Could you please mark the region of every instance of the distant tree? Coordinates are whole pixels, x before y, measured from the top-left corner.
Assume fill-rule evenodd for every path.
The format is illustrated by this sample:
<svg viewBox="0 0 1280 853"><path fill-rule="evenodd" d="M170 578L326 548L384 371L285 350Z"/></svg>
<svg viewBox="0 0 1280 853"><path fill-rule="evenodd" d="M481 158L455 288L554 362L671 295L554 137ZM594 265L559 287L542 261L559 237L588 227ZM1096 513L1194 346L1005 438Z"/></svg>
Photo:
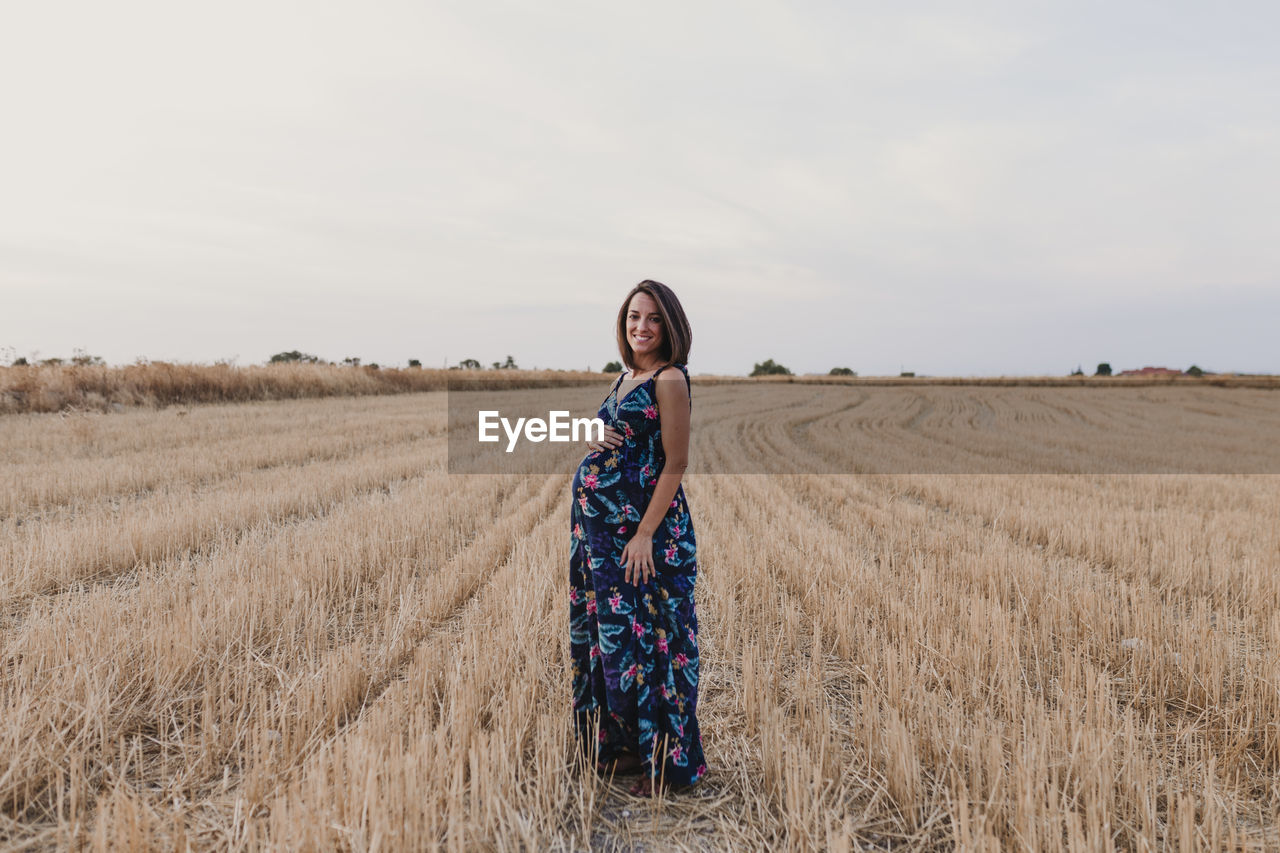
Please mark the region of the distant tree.
<svg viewBox="0 0 1280 853"><path fill-rule="evenodd" d="M420 360L416 359L408 359L408 368L421 368L421 364Z"/></svg>
<svg viewBox="0 0 1280 853"><path fill-rule="evenodd" d="M372 370L376 370L380 369L379 363L374 362L366 365L366 369Z"/></svg>
<svg viewBox="0 0 1280 853"><path fill-rule="evenodd" d="M1192 365L1191 367L1186 370L1186 374L1198 378L1204 376L1204 371L1196 365Z"/></svg>
<svg viewBox="0 0 1280 853"><path fill-rule="evenodd" d="M361 363L361 357L346 357L342 360L342 364L347 366L358 367Z"/></svg>
<svg viewBox="0 0 1280 853"><path fill-rule="evenodd" d="M39 363L44 366L58 366L63 364L63 359L58 357L52 357L41 360Z"/></svg>
<svg viewBox="0 0 1280 853"><path fill-rule="evenodd" d="M496 370L503 369L519 369L512 355L508 355L505 361L500 363L496 361L492 363L492 369Z"/></svg>
<svg viewBox="0 0 1280 853"><path fill-rule="evenodd" d="M467 358L460 361L458 367L461 369L481 369L482 365L477 359Z"/></svg>
<svg viewBox="0 0 1280 853"><path fill-rule="evenodd" d="M300 362L307 363L316 363L320 361L319 357L311 354L303 353L297 350L281 352L270 357L269 362L273 364L278 363Z"/></svg>
<svg viewBox="0 0 1280 853"><path fill-rule="evenodd" d="M70 362L78 366L82 366L101 365L105 363L101 357L91 355L81 348L75 348Z"/></svg>
<svg viewBox="0 0 1280 853"><path fill-rule="evenodd" d="M900 373L900 377L912 378L915 377L914 371L910 371L902 370Z"/></svg>
<svg viewBox="0 0 1280 853"><path fill-rule="evenodd" d="M12 362L12 366L26 366L29 364L28 360L24 357L18 357Z"/></svg>
<svg viewBox="0 0 1280 853"><path fill-rule="evenodd" d="M784 366L776 363L770 358L763 362L755 364L750 376L775 375L792 375L792 372Z"/></svg>
<svg viewBox="0 0 1280 853"><path fill-rule="evenodd" d="M1082 371L1082 366L1078 365L1076 369L1070 373L1071 376L1085 376L1083 369Z"/></svg>
<svg viewBox="0 0 1280 853"><path fill-rule="evenodd" d="M1094 376L1112 376L1112 367L1108 362L1098 363Z"/></svg>
<svg viewBox="0 0 1280 853"><path fill-rule="evenodd" d="M602 367L602 372L607 373L615 373L624 371L621 363L617 361L610 361Z"/></svg>
<svg viewBox="0 0 1280 853"><path fill-rule="evenodd" d="M833 367L829 372L829 376L857 376L857 372L847 367Z"/></svg>

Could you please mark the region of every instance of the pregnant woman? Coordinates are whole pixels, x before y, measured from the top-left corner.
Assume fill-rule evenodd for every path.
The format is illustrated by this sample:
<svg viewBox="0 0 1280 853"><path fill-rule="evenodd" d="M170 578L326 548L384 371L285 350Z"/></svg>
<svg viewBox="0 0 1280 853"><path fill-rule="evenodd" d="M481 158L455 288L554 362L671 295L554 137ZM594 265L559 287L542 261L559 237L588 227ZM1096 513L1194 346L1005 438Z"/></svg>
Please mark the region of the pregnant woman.
<svg viewBox="0 0 1280 853"><path fill-rule="evenodd" d="M617 320L617 341L627 372L618 378L597 414L606 424L605 440L591 445L572 482L570 598L573 709L578 736L589 756L595 754L601 770L642 774L630 793L650 797L662 786L681 787L696 782L706 771L696 713L699 664L695 607L696 541L681 481L688 459L691 392L686 366L691 339L689 323L674 293L662 283L647 280L634 287L624 301Z"/></svg>

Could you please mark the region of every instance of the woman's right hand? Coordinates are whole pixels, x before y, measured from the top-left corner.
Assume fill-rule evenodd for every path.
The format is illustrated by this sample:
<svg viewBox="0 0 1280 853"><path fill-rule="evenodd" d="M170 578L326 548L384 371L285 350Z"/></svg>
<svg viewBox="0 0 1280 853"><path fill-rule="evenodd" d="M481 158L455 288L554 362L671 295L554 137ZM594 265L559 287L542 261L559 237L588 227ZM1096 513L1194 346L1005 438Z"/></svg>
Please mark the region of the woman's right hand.
<svg viewBox="0 0 1280 853"><path fill-rule="evenodd" d="M622 445L624 437L621 433L610 426L606 424L604 430L604 437L603 441L590 441L586 444L592 453L599 452L608 449L614 449Z"/></svg>

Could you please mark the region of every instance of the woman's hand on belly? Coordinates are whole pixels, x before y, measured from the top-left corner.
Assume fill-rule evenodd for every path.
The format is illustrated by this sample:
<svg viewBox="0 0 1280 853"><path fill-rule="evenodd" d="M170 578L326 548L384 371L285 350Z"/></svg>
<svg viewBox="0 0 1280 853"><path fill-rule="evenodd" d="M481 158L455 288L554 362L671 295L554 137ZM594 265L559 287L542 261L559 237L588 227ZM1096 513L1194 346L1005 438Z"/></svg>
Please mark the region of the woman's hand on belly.
<svg viewBox="0 0 1280 853"><path fill-rule="evenodd" d="M608 425L605 425L603 441L598 442L594 441L588 441L587 446L592 453L596 453L608 449L615 449L623 444L624 436L618 431Z"/></svg>

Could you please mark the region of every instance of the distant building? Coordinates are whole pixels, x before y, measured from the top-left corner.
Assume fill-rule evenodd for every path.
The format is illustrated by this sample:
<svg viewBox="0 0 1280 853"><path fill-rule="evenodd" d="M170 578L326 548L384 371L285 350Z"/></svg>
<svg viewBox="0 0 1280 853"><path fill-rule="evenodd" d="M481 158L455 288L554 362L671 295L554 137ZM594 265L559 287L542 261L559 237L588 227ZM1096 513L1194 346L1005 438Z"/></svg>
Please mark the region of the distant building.
<svg viewBox="0 0 1280 853"><path fill-rule="evenodd" d="M1183 375L1183 371L1164 367L1156 367L1149 366L1139 369L1134 369L1122 371L1115 375L1122 376L1178 376Z"/></svg>

